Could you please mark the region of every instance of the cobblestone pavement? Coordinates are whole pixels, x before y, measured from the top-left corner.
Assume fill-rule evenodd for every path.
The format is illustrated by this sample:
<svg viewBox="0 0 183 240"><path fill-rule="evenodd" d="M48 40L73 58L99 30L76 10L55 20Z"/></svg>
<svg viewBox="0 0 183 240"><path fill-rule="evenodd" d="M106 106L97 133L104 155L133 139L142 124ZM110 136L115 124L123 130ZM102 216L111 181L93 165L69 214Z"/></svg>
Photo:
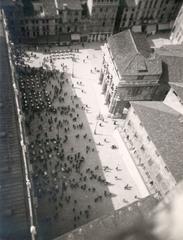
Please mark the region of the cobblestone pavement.
<svg viewBox="0 0 183 240"><path fill-rule="evenodd" d="M42 231L43 239L49 239L69 231L75 228L107 213L115 209L118 209L134 201L139 197L143 197L131 173L128 171L123 154L118 150L118 143L115 137L114 131L123 120L118 120L114 126L114 120L108 117L107 107L104 103L104 97L101 93L101 87L98 83L99 73L95 70L99 70L102 62L102 51L88 46L80 50L79 53L75 53L75 62L65 54L64 59L58 55L53 62L56 69L62 70L61 64L68 65L65 69L65 79L68 79L68 84L65 84L63 89L67 94L64 105L56 99L54 102L55 106L68 105L73 106L78 103L80 108L76 108L77 122L82 123L84 127L81 129L70 130L67 134L70 138L64 146L65 155L72 154L73 148L75 153L80 152L85 159L84 165L82 166L80 174L74 171L70 174L63 174L61 171L54 184L54 178L52 184L58 185L59 189L59 197L62 195L63 181L68 182L72 179L79 183L79 188L68 188L64 196L60 199L60 204L50 202L48 197L39 199L38 204L38 211L39 221L44 225L44 230ZM44 57L48 57L51 55L40 53L36 53L37 58L31 56L27 63L31 66L40 67ZM110 183L109 185L102 184L86 172L89 167L95 174ZM31 127L32 135L30 142L35 139L34 137L37 132L37 127L39 123L39 119L35 118L32 123ZM64 136L64 128L58 130L54 124L52 130L48 134L49 138L54 137L58 134ZM56 158L52 157L50 166L47 173L52 176L52 170L51 166L55 164ZM48 128L48 125L46 120L41 124L45 132ZM69 122L68 126L72 129L72 123L69 116L63 116ZM96 120L100 112L105 120ZM47 84L46 90L51 92L51 84ZM59 212L59 217L55 220L53 217L56 212ZM73 102L71 98L76 94L78 98ZM45 223L45 217L49 217L51 221ZM58 114L57 118L63 121L63 117ZM105 192L110 193L110 197L105 197ZM110 145L116 145L117 149L112 149ZM128 184L131 190L123 188ZM103 196L100 200L95 201L98 196ZM86 184L86 189L81 188L82 184ZM90 148L87 154L86 148L87 144ZM65 200L69 195L72 200ZM87 180L83 182L84 176L87 176ZM87 210L90 214L84 214ZM56 80L52 79L52 83ZM91 191L94 187L95 191ZM47 62L48 66L51 63ZM75 137L79 134L78 138ZM86 138L83 137L87 134Z"/></svg>

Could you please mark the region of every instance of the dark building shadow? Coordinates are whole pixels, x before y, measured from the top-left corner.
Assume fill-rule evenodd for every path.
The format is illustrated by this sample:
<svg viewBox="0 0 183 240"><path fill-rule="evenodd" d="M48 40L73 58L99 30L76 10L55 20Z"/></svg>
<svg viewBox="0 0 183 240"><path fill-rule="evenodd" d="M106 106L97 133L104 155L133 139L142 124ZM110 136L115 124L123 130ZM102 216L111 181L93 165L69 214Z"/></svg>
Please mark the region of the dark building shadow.
<svg viewBox="0 0 183 240"><path fill-rule="evenodd" d="M159 85L157 88L153 97L153 100L158 101L163 101L165 98L167 94L170 89L169 80L169 72L168 65L164 62L162 60L162 74L160 78Z"/></svg>
<svg viewBox="0 0 183 240"><path fill-rule="evenodd" d="M71 95L74 100L75 92L70 81L63 84L63 92L59 96L63 97L64 91L68 94L65 98L65 103L60 103L56 97L53 105L59 107L68 105L76 109L72 116L77 116L76 122L73 122L71 117L69 120L69 125L65 124L60 130L56 130L56 123L52 124L54 130L49 132L48 117L44 117L44 121L40 121L40 119L35 112L34 116L35 118L30 125L31 131L27 129L29 134L28 138L30 143L35 143L36 135L40 133L40 139L45 139L45 131L48 135L48 139L56 139L59 131L59 136L63 139L65 135L69 135L67 142L62 144L59 150L59 154L64 153L64 157L59 159L54 151L51 154L50 160L45 148L44 151L44 155L45 161L39 161L39 154L40 146L35 146L35 154L33 155L30 149L30 160L33 166L34 175L33 173L35 193L37 191L38 202L37 215L38 213L39 239L51 239L67 232L90 221L114 210L111 198L106 196L109 192L108 185L105 180L101 163L88 121L86 113L82 108L85 107L79 98L75 98L74 105L71 105ZM84 158L78 172L75 167L76 163L75 154L78 154ZM64 121L64 119L68 119L68 116L64 115L53 115L53 118L57 116L58 120ZM83 123L83 127L78 129L72 129L73 124L77 125ZM48 177L45 177L43 169L45 162L47 171ZM30 117L30 112L26 114L26 121L29 121ZM68 127L71 127L67 134L63 130ZM38 131L38 127L41 124L43 131ZM56 168L57 173L55 174L51 171ZM56 185L58 187L55 194L51 194L56 191L54 190ZM51 86L46 85L45 88L49 90ZM65 171L68 167L71 169L69 172ZM66 81L67 76L63 79L59 81ZM51 148L54 148L52 143L50 143ZM76 103L80 107L76 108ZM87 146L89 146L89 150L87 152ZM26 82L26 74L24 78ZM79 138L75 136L79 134ZM44 87L41 87L41 92ZM64 164L68 165L66 168ZM30 91L29 89L26 94Z"/></svg>
<svg viewBox="0 0 183 240"><path fill-rule="evenodd" d="M30 239L29 224L29 215L27 198L26 189L25 179L23 167L23 158L20 143L20 135L18 123L14 92L12 84L10 64L9 63L8 51L5 36L4 30L2 22L0 22L0 239L11 239L15 240L26 239Z"/></svg>

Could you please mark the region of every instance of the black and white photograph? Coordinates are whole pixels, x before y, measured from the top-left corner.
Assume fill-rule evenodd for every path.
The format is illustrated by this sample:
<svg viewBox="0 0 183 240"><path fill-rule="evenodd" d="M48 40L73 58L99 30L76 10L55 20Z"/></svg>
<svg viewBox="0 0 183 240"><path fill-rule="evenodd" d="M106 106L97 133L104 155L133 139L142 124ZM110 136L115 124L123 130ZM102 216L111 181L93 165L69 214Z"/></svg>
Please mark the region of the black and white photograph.
<svg viewBox="0 0 183 240"><path fill-rule="evenodd" d="M183 240L183 0L0 0L0 240Z"/></svg>

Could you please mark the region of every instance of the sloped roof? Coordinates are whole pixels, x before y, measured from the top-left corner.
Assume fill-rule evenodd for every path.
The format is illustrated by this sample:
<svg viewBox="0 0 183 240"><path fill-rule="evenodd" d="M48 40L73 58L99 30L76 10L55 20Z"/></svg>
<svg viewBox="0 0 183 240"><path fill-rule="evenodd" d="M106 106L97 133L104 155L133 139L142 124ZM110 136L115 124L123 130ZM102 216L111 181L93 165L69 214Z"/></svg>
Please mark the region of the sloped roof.
<svg viewBox="0 0 183 240"><path fill-rule="evenodd" d="M161 77L162 81L166 83L172 82L183 83L183 46L181 45L177 45L171 46L173 45L168 45L155 50L156 54L158 54L162 61L163 73Z"/></svg>
<svg viewBox="0 0 183 240"><path fill-rule="evenodd" d="M151 49L146 39L144 34L140 33L133 33L129 30L128 30L121 32L110 37L108 41L108 46L118 69L121 75L150 75L161 74L162 71L161 62L160 58L154 54L153 54ZM146 69L141 69L142 67Z"/></svg>
<svg viewBox="0 0 183 240"><path fill-rule="evenodd" d="M70 239L75 240L82 240L80 239L87 240L113 240L113 239L117 240L122 239L120 236L122 232L133 227L137 222L141 222L140 223L144 221L144 217L148 216L153 208L158 204L158 200L152 195L148 197L136 202L129 205L113 212L113 214L107 215L94 220L68 233L54 239L55 240L66 240ZM129 238L132 239L137 239L139 238Z"/></svg>
<svg viewBox="0 0 183 240"><path fill-rule="evenodd" d="M131 102L132 106L134 107L135 111L138 116L151 139L155 145L158 151L162 157L172 173L177 182L183 179L183 123L180 122L180 114L176 111L166 105L162 102L146 102Z"/></svg>
<svg viewBox="0 0 183 240"><path fill-rule="evenodd" d="M169 56L160 56L160 57L162 60L162 64L163 70L162 79L163 81L168 83L171 82L177 82L182 83L183 81L183 57Z"/></svg>
<svg viewBox="0 0 183 240"><path fill-rule="evenodd" d="M79 0L57 0L59 9L62 9L64 4L67 4L67 6L69 9L76 10L80 10L82 9L81 5L81 1Z"/></svg>

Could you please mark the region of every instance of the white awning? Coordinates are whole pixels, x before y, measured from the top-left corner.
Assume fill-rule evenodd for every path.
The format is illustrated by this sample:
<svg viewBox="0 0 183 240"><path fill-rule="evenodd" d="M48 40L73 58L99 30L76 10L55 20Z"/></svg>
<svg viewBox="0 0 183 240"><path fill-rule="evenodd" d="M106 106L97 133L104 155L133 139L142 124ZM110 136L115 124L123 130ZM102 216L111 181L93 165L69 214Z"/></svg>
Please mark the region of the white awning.
<svg viewBox="0 0 183 240"><path fill-rule="evenodd" d="M75 40L79 41L80 39L80 34L71 34L71 40Z"/></svg>

